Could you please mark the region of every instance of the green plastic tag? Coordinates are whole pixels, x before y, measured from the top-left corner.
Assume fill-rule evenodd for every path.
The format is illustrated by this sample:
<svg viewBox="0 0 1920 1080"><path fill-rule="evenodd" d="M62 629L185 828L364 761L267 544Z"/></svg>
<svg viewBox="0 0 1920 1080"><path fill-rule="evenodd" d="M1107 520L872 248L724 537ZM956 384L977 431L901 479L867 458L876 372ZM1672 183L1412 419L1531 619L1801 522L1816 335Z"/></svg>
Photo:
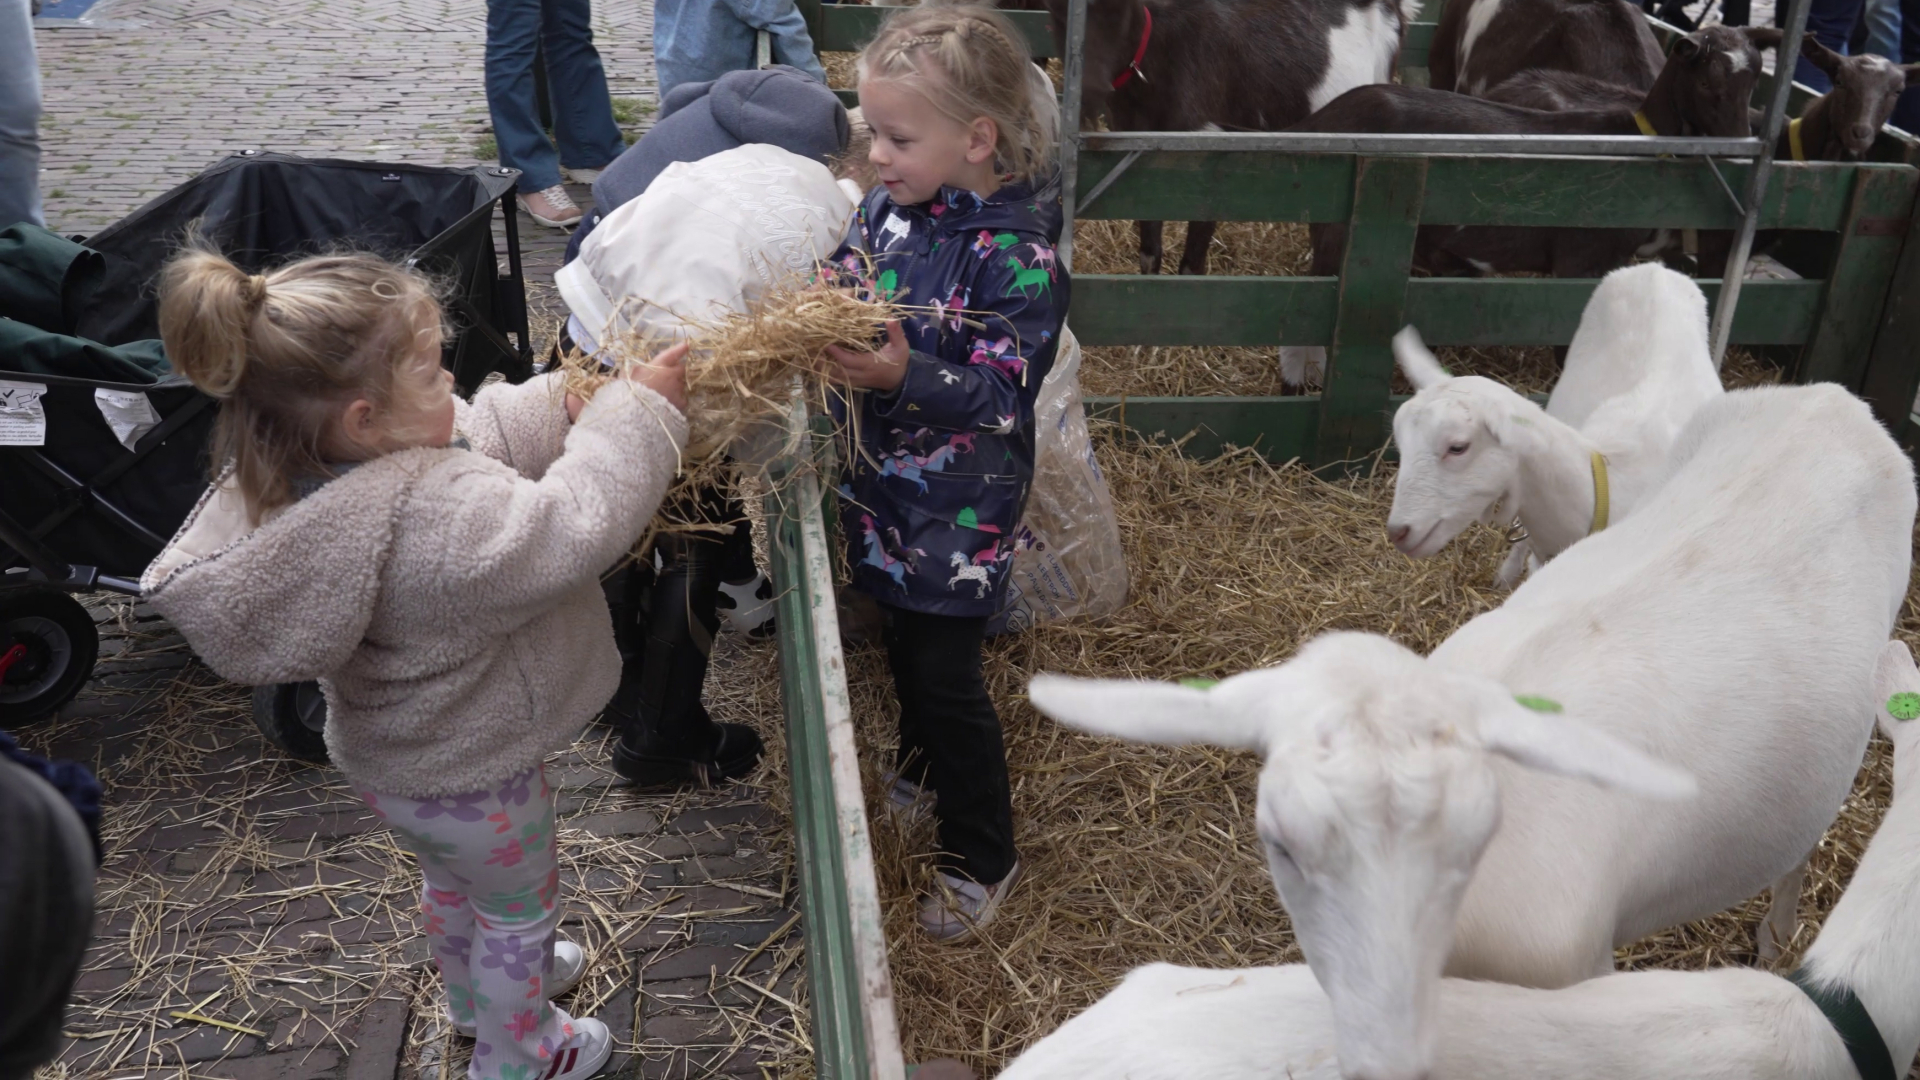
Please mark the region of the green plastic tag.
<svg viewBox="0 0 1920 1080"><path fill-rule="evenodd" d="M1194 677L1186 677L1176 680L1180 685L1195 689L1206 690L1218 685L1219 680Z"/></svg>
<svg viewBox="0 0 1920 1080"><path fill-rule="evenodd" d="M1886 704L1887 712L1897 720L1908 721L1920 718L1920 693L1902 692L1891 695Z"/></svg>
<svg viewBox="0 0 1920 1080"><path fill-rule="evenodd" d="M1537 712L1548 713L1564 713L1564 707L1559 703L1549 698L1535 695L1515 695L1514 700L1524 707Z"/></svg>

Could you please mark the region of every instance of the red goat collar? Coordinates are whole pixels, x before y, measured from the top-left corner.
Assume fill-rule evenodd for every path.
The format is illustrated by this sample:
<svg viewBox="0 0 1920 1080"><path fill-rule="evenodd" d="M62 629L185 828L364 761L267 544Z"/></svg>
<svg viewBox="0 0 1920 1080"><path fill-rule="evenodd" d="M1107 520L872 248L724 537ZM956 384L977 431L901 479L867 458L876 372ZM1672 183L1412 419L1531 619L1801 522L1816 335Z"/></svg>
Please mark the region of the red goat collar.
<svg viewBox="0 0 1920 1080"><path fill-rule="evenodd" d="M1143 82L1147 81L1139 66L1145 55L1151 38L1153 23L1151 10L1143 4L1141 8L1144 18L1143 29L1134 55L1128 66L1112 80L1111 85L1113 89L1117 90L1123 87L1137 75Z"/></svg>

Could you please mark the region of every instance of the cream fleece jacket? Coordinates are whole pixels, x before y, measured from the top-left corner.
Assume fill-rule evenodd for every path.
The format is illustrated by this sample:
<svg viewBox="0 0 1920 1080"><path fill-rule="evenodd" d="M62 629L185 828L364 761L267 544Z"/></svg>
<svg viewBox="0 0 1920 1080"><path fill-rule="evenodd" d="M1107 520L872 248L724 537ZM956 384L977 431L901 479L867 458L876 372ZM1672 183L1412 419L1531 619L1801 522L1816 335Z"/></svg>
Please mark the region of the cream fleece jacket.
<svg viewBox="0 0 1920 1080"><path fill-rule="evenodd" d="M656 511L687 435L684 417L663 398L636 384L609 384L570 426L553 376L516 386L494 385L459 407L456 424L473 449L417 447L361 464L253 528L237 493L226 483L212 487L141 581L145 595L220 676L249 685L319 679L329 707L325 736L331 759L358 787L423 799L495 786L571 740L609 700L619 681L620 660L597 576L627 551Z"/></svg>

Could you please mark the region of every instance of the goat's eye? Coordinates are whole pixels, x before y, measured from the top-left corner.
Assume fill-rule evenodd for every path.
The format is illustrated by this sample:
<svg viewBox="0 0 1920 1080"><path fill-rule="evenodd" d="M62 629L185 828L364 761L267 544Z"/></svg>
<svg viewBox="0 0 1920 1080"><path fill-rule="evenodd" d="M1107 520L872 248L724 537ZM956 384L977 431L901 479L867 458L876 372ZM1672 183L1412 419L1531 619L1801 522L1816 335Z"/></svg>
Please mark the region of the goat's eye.
<svg viewBox="0 0 1920 1080"><path fill-rule="evenodd" d="M1457 456L1465 454L1470 449L1470 443L1464 442L1455 443L1449 444L1446 452L1448 456Z"/></svg>

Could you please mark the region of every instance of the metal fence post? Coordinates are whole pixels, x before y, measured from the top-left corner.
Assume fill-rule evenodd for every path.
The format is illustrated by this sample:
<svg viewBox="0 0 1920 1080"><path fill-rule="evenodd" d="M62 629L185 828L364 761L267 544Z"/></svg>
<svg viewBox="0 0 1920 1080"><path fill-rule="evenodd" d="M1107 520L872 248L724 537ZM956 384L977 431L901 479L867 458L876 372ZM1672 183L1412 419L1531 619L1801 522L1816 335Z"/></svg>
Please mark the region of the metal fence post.
<svg viewBox="0 0 1920 1080"><path fill-rule="evenodd" d="M1722 284L1714 310L1711 334L1711 356L1716 369L1721 366L1731 333L1733 319L1771 172L1775 147L1785 122L1785 113L1810 8L1810 0L1790 0L1786 27L1775 57L1775 77L1763 125L1760 150L1752 163L1746 192L1745 213L1723 273Z"/></svg>
<svg viewBox="0 0 1920 1080"><path fill-rule="evenodd" d="M1061 235L1057 250L1062 265L1071 273L1073 264L1078 162L1081 134L1082 83L1084 63L1084 42L1088 0L1069 0L1063 68L1064 86L1063 114L1061 120L1060 172L1062 188L1063 220Z"/></svg>

